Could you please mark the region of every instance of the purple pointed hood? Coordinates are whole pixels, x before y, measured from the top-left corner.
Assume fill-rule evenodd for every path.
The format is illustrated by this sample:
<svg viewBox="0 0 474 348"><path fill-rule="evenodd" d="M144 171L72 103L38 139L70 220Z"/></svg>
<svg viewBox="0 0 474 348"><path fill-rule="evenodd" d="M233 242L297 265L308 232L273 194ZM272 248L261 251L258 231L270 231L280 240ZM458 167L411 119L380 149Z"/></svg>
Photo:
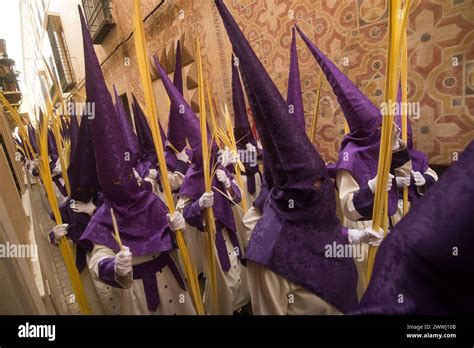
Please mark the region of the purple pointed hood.
<svg viewBox="0 0 474 348"><path fill-rule="evenodd" d="M87 202L91 199L96 196L99 190L99 183L96 165L96 160L92 136L91 121L86 117L82 117L78 133L78 137L74 149L71 148L71 161L68 169L68 173L71 189L71 198L83 202Z"/></svg>
<svg viewBox="0 0 474 348"><path fill-rule="evenodd" d="M263 265L316 294L343 312L350 310L357 303L356 292L357 275L352 259L330 259L325 256L325 247L334 242L344 244L339 222L336 216L336 208L332 182L329 178L323 161L300 126L293 121L286 103L233 18L221 0L215 0L216 5L223 21L235 53L239 57L241 73L265 153L270 160L269 164L274 181L274 185L264 206L264 213L254 229L245 257Z"/></svg>
<svg viewBox="0 0 474 348"><path fill-rule="evenodd" d="M69 163L71 164L74 160L74 154L77 147L77 144L79 135L79 131L80 127L75 114L73 114L69 117L71 118L69 129L70 139L70 150Z"/></svg>
<svg viewBox="0 0 474 348"><path fill-rule="evenodd" d="M471 315L474 311L473 291L474 285L474 235L471 230L474 225L474 184L471 176L474 171L474 141L471 142L458 159L443 175L440 179L427 193L423 200L404 217L388 235L379 248L376 256L373 274L367 290L362 299L359 308L354 314L415 315ZM403 303L398 300L403 293Z"/></svg>
<svg viewBox="0 0 474 348"><path fill-rule="evenodd" d="M231 63L232 67L232 98L234 114L234 136L237 143L237 148L240 150L246 150L246 144L249 143L256 147L257 143L252 132L247 114L247 110L243 91L238 69L235 63L235 58L233 54ZM241 160L245 168L245 174L247 178L247 190L252 196L256 191L256 187L255 174L259 173L259 169L257 163L250 163L249 161L245 161L246 156L241 156ZM231 172L235 172L235 170L232 166Z"/></svg>
<svg viewBox="0 0 474 348"><path fill-rule="evenodd" d="M89 215L82 213L76 213L70 208L71 200L83 202L93 201L96 206L100 205L97 198L99 195L99 182L96 167L96 163L90 121L87 117L82 117L80 126L77 125L77 119L75 115L71 115L71 131L73 131L76 123L78 129L74 147L71 140L71 145L70 164L68 170L68 174L71 190L71 194L70 199L63 203L59 208L63 223L68 223L68 236L77 245L76 252L76 265L80 273L86 267L86 253L92 251L93 245L90 240L80 240L85 230L91 219Z"/></svg>
<svg viewBox="0 0 474 348"><path fill-rule="evenodd" d="M140 188L135 180L132 169L133 165L129 156L130 146L124 140L126 135L115 109L97 58L89 31L80 7L78 6L82 29L85 64L85 71L86 91L89 102L95 103L96 109L94 117L91 121L92 136L95 150L97 170L100 184L104 197L104 203L94 214L81 239L87 239L97 244L104 245L118 252L119 248L113 237L113 227L110 212L110 207L114 210L123 244L129 247L135 256L146 255L172 250L174 246L166 219L167 210L164 204L156 195Z"/></svg>
<svg viewBox="0 0 474 348"><path fill-rule="evenodd" d="M58 158L58 152L57 147L56 140L54 136L53 131L50 129L48 129L48 151L51 156L54 156L54 158Z"/></svg>
<svg viewBox="0 0 474 348"><path fill-rule="evenodd" d="M350 128L350 133L346 134L342 141L338 160L334 171L345 170L349 171L360 187L366 187L369 180L375 177L377 173L380 144L380 128L382 120L382 116L380 110L354 85L350 79L346 76L309 40L300 29L296 27L300 35L305 42L321 68L333 90L341 107L341 109ZM392 189L389 193L389 214L393 215L397 210L398 193L396 185L392 185Z"/></svg>
<svg viewBox="0 0 474 348"><path fill-rule="evenodd" d="M31 124L29 124L27 129L28 131L28 137L33 150L36 154L38 153L37 138L36 132L34 128Z"/></svg>
<svg viewBox="0 0 474 348"><path fill-rule="evenodd" d="M151 130L145 115L134 95L133 98L132 106L141 154L139 163L135 167L140 176L144 177L148 176L150 169L155 168L156 170L158 161L155 149ZM158 121L163 146L164 148L167 140L166 134ZM168 160L169 158L168 153L171 151L167 148L165 154L168 169L173 168L172 164L175 163Z"/></svg>
<svg viewBox="0 0 474 348"><path fill-rule="evenodd" d="M146 160L156 164L157 160L152 134L146 118L134 95L132 95L133 100L132 105L133 115L141 154L140 159L141 161Z"/></svg>
<svg viewBox="0 0 474 348"><path fill-rule="evenodd" d="M295 27L292 30L292 39L291 48L290 65L288 82L287 101L288 105L293 107L293 115L296 119L299 125L305 130L305 119L303 102L301 85L296 42L296 38Z"/></svg>
<svg viewBox="0 0 474 348"><path fill-rule="evenodd" d="M248 118L244 95L237 65L235 63L235 58L232 53L232 59L231 63L232 69L232 100L234 112L234 135L237 142L238 147L245 149L245 144L250 143L256 147L256 141L252 133L249 120Z"/></svg>
<svg viewBox="0 0 474 348"><path fill-rule="evenodd" d="M186 130L186 135L192 151L192 163L187 172L179 193L182 197L188 197L194 200L198 200L205 191L204 178L204 173L202 163L202 150L200 128L199 120L191 108L182 95L169 79L166 72L155 57L155 63L159 74L166 90L172 103L181 106L184 110L182 116ZM214 204L213 208L215 216L222 224L232 231L236 231L236 229L232 211L228 202L221 194L216 193L214 197ZM217 147L214 142L209 144L210 148L212 145L211 167L217 158ZM215 176L212 185L219 187L222 191L226 191L217 180ZM210 141L210 137L208 133L208 141Z"/></svg>
<svg viewBox="0 0 474 348"><path fill-rule="evenodd" d="M382 120L380 111L337 67L337 66L324 55L305 35L296 25L296 29L317 61L334 91L350 129L351 133L356 131L363 134L367 134L371 132L380 125Z"/></svg>
<svg viewBox="0 0 474 348"><path fill-rule="evenodd" d="M186 137L193 152L201 146L200 126L199 119L188 104L179 90L169 79L165 71L159 62L155 55L154 62L172 104L176 105L178 108L182 107L183 111L180 117L182 118Z"/></svg>
<svg viewBox="0 0 474 348"><path fill-rule="evenodd" d="M140 149L139 142L137 136L134 132L131 125L121 98L119 97L115 86L113 86L114 91L115 103L115 108L117 117L119 123L122 128L122 132L123 136L122 141L124 141L127 147L133 163L134 165L139 162L140 154Z"/></svg>
<svg viewBox="0 0 474 348"><path fill-rule="evenodd" d="M176 150L181 151L186 147L186 128L183 122L183 118L178 104L171 102L167 133L167 137L169 142ZM183 95L183 78L182 71L181 48L180 41L178 41L176 51L175 70L173 80L174 85L181 95ZM176 169L177 161L178 161L175 152L170 148L166 148L166 159L168 170L172 172Z"/></svg>
<svg viewBox="0 0 474 348"><path fill-rule="evenodd" d="M168 140L178 151L182 151L186 146L186 137L185 128L183 124L183 117L179 114L180 107L175 103L171 102L167 134ZM174 71L173 84L182 96L183 93L183 79L182 70L181 53L180 42L178 41L176 50L175 73Z"/></svg>

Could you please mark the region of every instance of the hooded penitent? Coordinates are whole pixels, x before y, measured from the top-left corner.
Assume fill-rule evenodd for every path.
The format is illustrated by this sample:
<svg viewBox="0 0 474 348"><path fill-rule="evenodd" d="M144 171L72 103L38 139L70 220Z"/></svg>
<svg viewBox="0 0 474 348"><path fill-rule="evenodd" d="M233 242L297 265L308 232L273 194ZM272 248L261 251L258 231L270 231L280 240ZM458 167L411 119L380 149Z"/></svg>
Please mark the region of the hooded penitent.
<svg viewBox="0 0 474 348"><path fill-rule="evenodd" d="M319 296L341 311L346 312L357 304L356 292L357 274L352 258L326 258L325 247L334 243L345 244L341 231L341 227L336 216L336 208L332 183L327 174L324 162L310 142L301 126L295 123L288 111L287 104L274 84L222 1L216 0L216 4L222 18L235 53L239 57L242 76L257 127L272 174L274 185L265 204L263 214L253 231L245 257L265 266L289 280L298 284Z"/></svg>
<svg viewBox="0 0 474 348"><path fill-rule="evenodd" d="M339 153L339 158L334 171L348 170L360 187L366 187L368 181L377 175L380 143L380 127L382 123L382 116L380 110L344 75L302 32L297 26L296 28L320 66L336 96L349 127L350 132L344 136ZM396 212L397 207L398 193L396 185L392 185L392 189L389 193L389 207L388 211L391 216Z"/></svg>
<svg viewBox="0 0 474 348"><path fill-rule="evenodd" d="M86 265L86 253L92 251L93 247L92 241L80 239L90 220L90 216L83 213L74 213L70 207L71 200L86 202L93 200L94 205L98 206L102 203L99 197L99 185L96 167L96 163L92 138L90 120L86 117L82 117L74 149L71 149L71 161L68 169L68 173L71 189L71 197L64 203L60 207L60 211L63 222L68 224L68 237L72 239L77 246L76 253L76 265L80 273ZM71 126L73 130L75 116L71 116Z"/></svg>
<svg viewBox="0 0 474 348"><path fill-rule="evenodd" d="M290 66L288 82L287 101L288 105L292 108L293 115L300 126L305 130L305 119L301 85L296 42L296 38L295 27L292 30L291 57L290 55Z"/></svg>
<svg viewBox="0 0 474 348"><path fill-rule="evenodd" d="M104 203L94 214L81 239L87 239L97 244L106 246L118 252L119 248L113 237L113 228L110 211L113 208L118 225L120 235L123 245L128 246L135 256L147 255L170 250L174 247L173 242L166 219L167 210L163 203L156 195L140 188L133 174L131 159L126 155L130 148L124 141L125 134L123 128L117 120L118 116L114 107L111 96L107 89L105 82L82 11L79 7L82 28L84 49L86 90L88 101L96 105L94 118L90 120L95 151L98 176L104 199Z"/></svg>
<svg viewBox="0 0 474 348"><path fill-rule="evenodd" d="M155 63L159 74L162 80L171 102L183 107L184 111L181 116L184 122L186 132L186 136L192 152L192 163L187 172L179 193L180 196L190 198L194 201L197 201L205 191L201 137L199 120L191 108L182 95L172 83L167 76L165 71L155 56ZM227 228L232 242L234 246L238 246L238 240L236 234L236 228L232 210L229 203L226 198L219 193L215 192L213 209L216 220L216 247L218 251L218 255L222 269L226 271L230 268L230 264L225 243L223 236L220 232L223 227ZM211 168L215 162L217 154L217 147L215 142L210 143L210 138L208 133L208 139L211 150ZM212 186L218 187L221 191L225 192L225 188L214 176Z"/></svg>
<svg viewBox="0 0 474 348"><path fill-rule="evenodd" d="M436 184L428 191L426 195L390 233L378 249L371 281L356 314L450 315L471 315L474 311L474 235L471 230L474 225L474 185L471 177L474 172L474 142L471 142L457 161L447 170ZM404 296L400 302L400 294Z"/></svg>
<svg viewBox="0 0 474 348"><path fill-rule="evenodd" d="M171 100L167 134L168 141L177 151L181 152L186 146L186 137L185 126L183 121L183 117L180 113L180 109L179 105ZM175 70L173 80L174 85L181 95L183 94L183 79L182 72L181 49L180 43L178 40L176 51ZM177 159L176 155L172 149L167 149L166 154L166 159L168 170L172 172L176 169Z"/></svg>
<svg viewBox="0 0 474 348"><path fill-rule="evenodd" d="M427 156L422 152L414 149L413 145L412 130L411 123L409 117L407 117L407 146L408 150L412 163L412 170L417 171L423 174L425 173L429 166L429 160ZM411 183L408 189L409 200L414 204L420 196L417 192L413 177L411 179ZM402 118L401 113L395 117L398 127L402 128ZM399 85L398 97L397 101L401 106L401 86Z"/></svg>
<svg viewBox="0 0 474 348"><path fill-rule="evenodd" d="M234 135L237 145L238 150L246 151L246 144L249 143L256 147L257 145L256 141L251 130L250 124L248 119L244 96L237 66L235 63L235 59L232 54L232 97L234 113ZM245 174L247 177L247 190L252 196L256 191L255 174L259 172L257 163L250 163L247 161L242 161L245 168Z"/></svg>

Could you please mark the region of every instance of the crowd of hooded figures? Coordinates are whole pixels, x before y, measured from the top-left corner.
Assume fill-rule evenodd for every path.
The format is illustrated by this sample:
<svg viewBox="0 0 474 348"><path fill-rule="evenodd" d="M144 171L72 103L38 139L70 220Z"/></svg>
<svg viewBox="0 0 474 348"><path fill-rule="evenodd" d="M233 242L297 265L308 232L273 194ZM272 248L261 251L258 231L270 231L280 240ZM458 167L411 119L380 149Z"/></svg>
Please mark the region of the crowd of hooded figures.
<svg viewBox="0 0 474 348"><path fill-rule="evenodd" d="M215 0L233 49L232 66L232 105L235 137L243 168L236 169L237 156L222 156L230 150L210 142L210 168L216 168L211 190L206 192L199 119L184 98L180 43L178 42L173 82L156 59L156 68L171 102L167 130L160 129L165 151L167 173L177 210L171 215L166 205L156 151L147 117L135 96L132 105L135 132L129 121L125 108L115 90L115 104L107 87L81 10L87 102L96 105L94 118L71 115L68 129L71 145L68 175L72 192L67 196L54 137L49 133L49 160L63 223L55 226L49 235L52 245L65 237L74 247L76 264L93 314L196 314L174 232L183 231L190 258L203 287L203 302L206 314L387 314L473 313L474 267L473 203L474 143L470 145L439 181L425 154L415 149L410 124L406 143L400 139L401 117L397 117L391 141L392 159L388 181L379 183L377 174L382 118L380 110L297 27L293 27L287 97L282 96L222 1ZM304 112L296 46L298 33L316 60L336 97L350 130L342 140L337 163L326 163L306 134ZM389 234L372 230L373 195L378 184L388 193ZM206 220L203 212L211 207L215 218L215 236L210 250L205 240ZM327 255L328 246L360 246L360 255ZM370 246L379 247L372 278L367 277L367 251ZM400 203L403 187L408 187L410 212L404 217ZM215 256L216 267L213 273L217 294L213 293L208 258L209 251ZM26 161L26 168L31 176L37 177L37 161ZM112 208L116 219L122 246L116 240L110 213ZM35 148L34 127L29 127L30 141ZM256 127L250 126L247 103ZM452 247L460 248L458 254L453 256ZM241 181L236 180L237 170L241 170ZM341 218L336 213L337 204L342 212Z"/></svg>

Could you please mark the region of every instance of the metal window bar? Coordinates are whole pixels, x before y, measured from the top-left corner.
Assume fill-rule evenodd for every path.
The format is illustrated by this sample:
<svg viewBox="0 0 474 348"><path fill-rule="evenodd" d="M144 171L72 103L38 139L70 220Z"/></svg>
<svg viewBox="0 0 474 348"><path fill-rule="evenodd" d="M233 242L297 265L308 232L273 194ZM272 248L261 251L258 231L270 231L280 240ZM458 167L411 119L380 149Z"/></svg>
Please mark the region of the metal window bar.
<svg viewBox="0 0 474 348"><path fill-rule="evenodd" d="M75 77L67 44L62 27L60 17L53 15L49 15L48 22L48 26L47 30L53 54L55 66L59 77L59 81L64 94L72 90L76 85Z"/></svg>
<svg viewBox="0 0 474 348"><path fill-rule="evenodd" d="M94 44L100 44L105 38L109 32L115 25L115 23L112 17L111 11L110 0L82 0L85 15L88 28L89 28L91 35Z"/></svg>

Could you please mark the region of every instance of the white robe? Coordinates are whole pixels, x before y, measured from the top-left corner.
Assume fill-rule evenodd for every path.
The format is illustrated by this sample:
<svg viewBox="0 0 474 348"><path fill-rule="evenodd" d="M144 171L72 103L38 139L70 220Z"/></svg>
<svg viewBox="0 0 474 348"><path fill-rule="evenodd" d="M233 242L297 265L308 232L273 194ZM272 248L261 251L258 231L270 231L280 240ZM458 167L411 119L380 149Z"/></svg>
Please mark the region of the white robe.
<svg viewBox="0 0 474 348"><path fill-rule="evenodd" d="M124 289L114 288L118 290L115 297L110 298L107 310L116 312L116 314L131 315L193 315L195 312L191 299L187 291L182 289L169 267L164 267L161 272L156 273L157 288L160 300L160 303L156 312L152 312L148 308L142 279L134 279L132 274L122 277L115 275L115 280L120 284ZM99 275L99 265L100 261L108 258L115 258L115 252L110 248L100 245L94 245L91 261L89 267L94 279L100 280ZM159 253L154 255L140 256L132 257L132 265L138 265L151 260L160 255Z"/></svg>
<svg viewBox="0 0 474 348"><path fill-rule="evenodd" d="M247 273L253 313L255 315L331 315L342 314L336 308L318 296L297 284L287 279L272 271L263 265L247 260ZM243 219L243 223L246 237L245 244L246 249L253 230L261 216L261 212L256 208L252 206L245 215Z"/></svg>
<svg viewBox="0 0 474 348"><path fill-rule="evenodd" d="M247 183L247 176L242 174L242 184L241 193L243 189L245 193L242 196L242 200L245 200L247 210L251 208L253 203L260 193L261 189L261 178L258 172L255 176L255 180L256 192L252 195L248 192ZM242 220L245 213L242 209L242 201L238 205L232 205L232 209L237 231L237 235L239 242L240 247L244 249L245 239L245 229L242 223ZM238 181L235 178L234 182Z"/></svg>
<svg viewBox="0 0 474 348"><path fill-rule="evenodd" d="M238 257L238 252L235 251L226 228L221 229L224 238L230 263L230 269L226 272L223 271L219 263L217 249L215 243L213 243L214 254L216 257L216 276L218 299L218 311L216 312L211 303L211 285L208 276L208 266L207 257L206 238L205 233L195 228L191 231L185 230L186 240L190 238L189 234L193 233L197 234L196 239L198 250L206 278L204 293L204 302L206 313L211 314L228 315L232 315L234 311L238 310L248 303L250 298L248 290L246 269L241 263ZM180 200L184 206L191 202L185 197L181 197Z"/></svg>

